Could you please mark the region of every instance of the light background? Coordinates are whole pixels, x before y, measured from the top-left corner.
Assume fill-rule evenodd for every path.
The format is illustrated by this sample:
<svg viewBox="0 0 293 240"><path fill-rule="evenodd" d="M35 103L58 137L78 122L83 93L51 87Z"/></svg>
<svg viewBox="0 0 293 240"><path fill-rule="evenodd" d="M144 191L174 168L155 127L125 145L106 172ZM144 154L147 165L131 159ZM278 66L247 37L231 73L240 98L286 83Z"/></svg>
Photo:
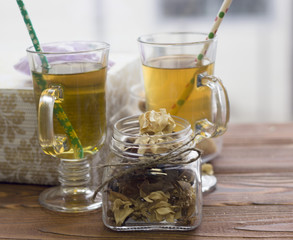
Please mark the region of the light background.
<svg viewBox="0 0 293 240"><path fill-rule="evenodd" d="M292 121L293 116L292 77L292 32L293 0L234 0L231 8L224 20L218 32L219 39L216 64L216 75L221 77L229 93L231 105L231 122L283 122ZM118 53L138 55L138 50L136 40L139 35L155 32L174 31L200 31L207 32L211 27L217 12L221 4L221 0L49 0L24 0L35 29L41 42L47 42L69 40L98 40L105 41L111 44L111 53ZM13 65L22 57L26 55L25 50L31 43L15 0L1 0L0 15L0 81L14 81L11 77L15 72Z"/></svg>

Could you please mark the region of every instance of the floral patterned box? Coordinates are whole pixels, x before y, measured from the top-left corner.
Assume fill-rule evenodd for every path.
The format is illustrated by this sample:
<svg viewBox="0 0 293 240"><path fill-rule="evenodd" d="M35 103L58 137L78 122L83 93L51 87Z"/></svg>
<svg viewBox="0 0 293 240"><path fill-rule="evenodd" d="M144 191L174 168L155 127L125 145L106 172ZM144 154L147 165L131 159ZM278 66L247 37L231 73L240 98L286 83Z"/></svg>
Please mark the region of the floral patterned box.
<svg viewBox="0 0 293 240"><path fill-rule="evenodd" d="M55 183L57 174L56 169L57 164L55 159L44 154L39 146L37 135L37 126L36 109L32 90L10 89L1 89L0 92L0 180L2 181L26 183L38 183L42 184Z"/></svg>

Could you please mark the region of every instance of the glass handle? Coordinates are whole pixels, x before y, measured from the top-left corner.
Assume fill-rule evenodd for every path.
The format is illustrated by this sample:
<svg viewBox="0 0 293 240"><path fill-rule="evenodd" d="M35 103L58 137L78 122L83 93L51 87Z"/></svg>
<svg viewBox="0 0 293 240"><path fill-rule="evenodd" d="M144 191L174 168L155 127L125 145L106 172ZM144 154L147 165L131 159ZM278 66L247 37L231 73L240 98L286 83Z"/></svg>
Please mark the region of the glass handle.
<svg viewBox="0 0 293 240"><path fill-rule="evenodd" d="M54 130L53 118L54 112L54 104L63 102L63 89L59 86L53 87L43 90L40 97L38 111L38 131L40 144L44 152L52 153L52 148L57 155L63 152L68 148L68 140L66 135L55 135Z"/></svg>
<svg viewBox="0 0 293 240"><path fill-rule="evenodd" d="M210 88L212 92L212 109L215 109L215 112L212 117L212 122L207 119L198 120L195 124L195 132L196 138L198 142L205 138L217 137L225 133L230 116L230 107L229 100L227 92L220 79L214 76L207 76L199 74L197 78L197 87L201 87L205 86Z"/></svg>

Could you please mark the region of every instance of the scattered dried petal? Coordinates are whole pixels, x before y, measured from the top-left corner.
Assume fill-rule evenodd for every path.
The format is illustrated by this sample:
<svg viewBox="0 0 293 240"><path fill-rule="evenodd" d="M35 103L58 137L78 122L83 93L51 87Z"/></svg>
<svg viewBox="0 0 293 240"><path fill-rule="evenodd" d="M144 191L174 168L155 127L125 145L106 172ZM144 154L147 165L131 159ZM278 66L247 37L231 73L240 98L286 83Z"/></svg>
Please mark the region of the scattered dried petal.
<svg viewBox="0 0 293 240"><path fill-rule="evenodd" d="M203 164L202 163L201 169L202 167L202 172L203 174L212 175L214 174L213 167L211 164L207 163Z"/></svg>

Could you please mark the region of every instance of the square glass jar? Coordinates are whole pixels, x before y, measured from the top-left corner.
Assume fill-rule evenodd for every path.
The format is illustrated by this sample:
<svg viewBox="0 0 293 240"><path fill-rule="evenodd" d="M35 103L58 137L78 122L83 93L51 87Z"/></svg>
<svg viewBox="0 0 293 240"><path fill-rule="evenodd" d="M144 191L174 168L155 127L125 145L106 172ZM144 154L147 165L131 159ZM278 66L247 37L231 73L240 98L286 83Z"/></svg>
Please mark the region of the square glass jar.
<svg viewBox="0 0 293 240"><path fill-rule="evenodd" d="M102 191L103 199L103 222L109 229L119 231L171 230L186 231L194 229L200 224L202 216L201 163L201 152L194 148L193 133L189 123L184 119L177 117L173 117L176 124L176 131L172 133L159 136L162 140L159 144L139 144L136 140L140 137L138 116L133 116L119 120L114 126L114 130L110 146L111 152L108 158L108 165L104 173L104 180L105 185ZM151 148L155 153L149 153ZM159 137L157 135L149 137Z"/></svg>

